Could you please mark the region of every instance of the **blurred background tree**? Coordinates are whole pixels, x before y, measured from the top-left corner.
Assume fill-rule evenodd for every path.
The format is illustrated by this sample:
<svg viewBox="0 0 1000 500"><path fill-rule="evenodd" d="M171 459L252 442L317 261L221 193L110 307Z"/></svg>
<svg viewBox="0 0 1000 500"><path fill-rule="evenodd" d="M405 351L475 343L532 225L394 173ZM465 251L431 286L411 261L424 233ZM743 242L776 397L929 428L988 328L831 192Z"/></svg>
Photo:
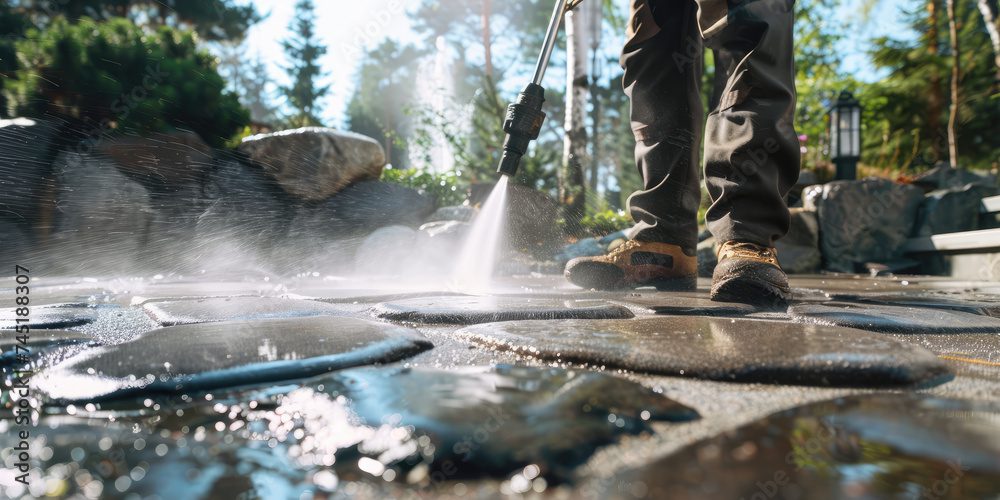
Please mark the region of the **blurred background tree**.
<svg viewBox="0 0 1000 500"><path fill-rule="evenodd" d="M282 42L289 64L286 68L291 78L291 84L280 88L294 111L286 121L291 127L320 126L321 100L329 91L329 85L321 85L316 81L324 76L318 60L328 50L318 41L315 31L315 8L312 0L298 0L295 6L295 16L291 28L293 36Z"/></svg>

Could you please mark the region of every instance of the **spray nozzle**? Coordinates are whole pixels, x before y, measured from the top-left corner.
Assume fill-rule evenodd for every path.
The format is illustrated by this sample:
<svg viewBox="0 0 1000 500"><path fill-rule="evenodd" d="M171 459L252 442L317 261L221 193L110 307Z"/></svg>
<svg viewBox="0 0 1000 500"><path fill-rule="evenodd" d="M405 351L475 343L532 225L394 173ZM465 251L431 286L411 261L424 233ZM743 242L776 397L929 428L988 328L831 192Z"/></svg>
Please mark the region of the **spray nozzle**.
<svg viewBox="0 0 1000 500"><path fill-rule="evenodd" d="M530 82L519 95L516 101L508 106L503 127L506 134L503 146L503 151L497 172L509 176L514 176L518 170L519 164L531 141L537 139L546 114L542 111L544 100L544 90L541 86Z"/></svg>

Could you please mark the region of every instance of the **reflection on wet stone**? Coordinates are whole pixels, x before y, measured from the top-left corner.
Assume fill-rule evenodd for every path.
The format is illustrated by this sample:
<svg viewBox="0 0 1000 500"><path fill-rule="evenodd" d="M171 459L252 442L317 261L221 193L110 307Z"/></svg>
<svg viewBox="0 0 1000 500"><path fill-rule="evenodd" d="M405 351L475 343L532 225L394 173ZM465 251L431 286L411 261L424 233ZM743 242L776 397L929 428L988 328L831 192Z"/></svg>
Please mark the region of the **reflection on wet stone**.
<svg viewBox="0 0 1000 500"><path fill-rule="evenodd" d="M56 329L69 328L84 325L93 321L96 315L93 309L82 303L63 303L30 308L29 321L18 321L18 319L24 320L25 316L17 314L17 309L13 308L0 310L0 330L15 330L18 324L30 323L30 329Z"/></svg>
<svg viewBox="0 0 1000 500"><path fill-rule="evenodd" d="M340 313L341 311L334 306L310 300L284 299L269 297L231 297L229 298L209 298L201 299L156 301L145 303L143 308L149 316L163 326L169 326L219 321L298 317Z"/></svg>
<svg viewBox="0 0 1000 500"><path fill-rule="evenodd" d="M618 476L603 498L694 499L712 498L743 499L942 498L996 498L1000 493L1000 405L911 395L882 394L844 398L792 409L689 446L669 456Z"/></svg>
<svg viewBox="0 0 1000 500"><path fill-rule="evenodd" d="M460 337L485 346L538 358L670 375L680 375L714 380L816 385L872 386L922 383L943 379L948 373L945 364L923 348L847 328L730 318L683 316L596 321L523 321L471 326L455 332Z"/></svg>
<svg viewBox="0 0 1000 500"><path fill-rule="evenodd" d="M705 297L691 297L661 292L657 294L650 294L623 298L620 302L625 304L637 306L651 310L657 314L672 315L727 316L741 316L758 312L758 308L746 304L719 302L713 301Z"/></svg>
<svg viewBox="0 0 1000 500"><path fill-rule="evenodd" d="M993 317L1000 318L1000 302L990 302L973 299L959 299L939 296L902 294L894 295L866 295L844 294L833 294L829 297L835 301L852 302L857 302L887 306L903 306L950 310Z"/></svg>
<svg viewBox="0 0 1000 500"><path fill-rule="evenodd" d="M90 336L79 332L60 330L40 330L20 337L15 332L5 332L0 335L0 367L4 367L16 365L24 365L25 358L33 362L39 360L39 355L50 349L70 345L90 343L94 341Z"/></svg>
<svg viewBox="0 0 1000 500"><path fill-rule="evenodd" d="M174 392L224 387L305 377L343 368L399 360L427 349L433 345L418 332L408 328L350 318L313 317L307 318L261 320L245 322L221 322L171 327L151 331L130 342L95 349L70 359L36 377L36 385L51 397L67 400L85 400L115 398L132 394Z"/></svg>
<svg viewBox="0 0 1000 500"><path fill-rule="evenodd" d="M798 322L841 326L886 333L1000 333L1000 319L953 310L917 307L864 304L855 304L843 302L828 302L822 305L812 304L802 304L794 305L789 308L789 314L793 320Z"/></svg>
<svg viewBox="0 0 1000 500"><path fill-rule="evenodd" d="M628 308L598 300L591 300L519 297L431 297L382 303L375 306L372 311L379 317L392 320L432 324L470 324L533 319L619 319L630 318L634 316Z"/></svg>

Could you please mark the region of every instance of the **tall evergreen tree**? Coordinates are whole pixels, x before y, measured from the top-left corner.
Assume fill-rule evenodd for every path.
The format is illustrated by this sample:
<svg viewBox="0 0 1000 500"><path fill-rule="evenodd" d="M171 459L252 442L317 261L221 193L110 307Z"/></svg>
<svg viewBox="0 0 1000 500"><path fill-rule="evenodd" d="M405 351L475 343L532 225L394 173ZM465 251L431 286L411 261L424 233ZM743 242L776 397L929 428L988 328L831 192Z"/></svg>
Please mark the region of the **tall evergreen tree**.
<svg viewBox="0 0 1000 500"><path fill-rule="evenodd" d="M314 28L315 17L314 6L312 0L298 0L295 7L295 17L290 26L294 36L282 42L286 55L291 64L286 68L291 78L291 85L281 87L281 91L287 99L293 110L293 114L288 120L290 125L298 127L307 126L317 126L321 124L319 116L322 110L320 101L329 91L329 86L320 86L317 81L323 76L318 59L326 54L327 48L319 43Z"/></svg>

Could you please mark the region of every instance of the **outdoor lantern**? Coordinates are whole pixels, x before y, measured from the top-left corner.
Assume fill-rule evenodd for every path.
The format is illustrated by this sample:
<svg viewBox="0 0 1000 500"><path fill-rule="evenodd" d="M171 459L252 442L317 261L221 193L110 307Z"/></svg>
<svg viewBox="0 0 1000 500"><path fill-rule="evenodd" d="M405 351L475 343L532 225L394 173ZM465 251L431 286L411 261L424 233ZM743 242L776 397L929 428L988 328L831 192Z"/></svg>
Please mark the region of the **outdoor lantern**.
<svg viewBox="0 0 1000 500"><path fill-rule="evenodd" d="M836 167L836 180L842 179L851 180L856 178L857 170L857 164L860 158L861 142L861 107L859 102L849 91L842 91L828 113L829 119L830 156Z"/></svg>

